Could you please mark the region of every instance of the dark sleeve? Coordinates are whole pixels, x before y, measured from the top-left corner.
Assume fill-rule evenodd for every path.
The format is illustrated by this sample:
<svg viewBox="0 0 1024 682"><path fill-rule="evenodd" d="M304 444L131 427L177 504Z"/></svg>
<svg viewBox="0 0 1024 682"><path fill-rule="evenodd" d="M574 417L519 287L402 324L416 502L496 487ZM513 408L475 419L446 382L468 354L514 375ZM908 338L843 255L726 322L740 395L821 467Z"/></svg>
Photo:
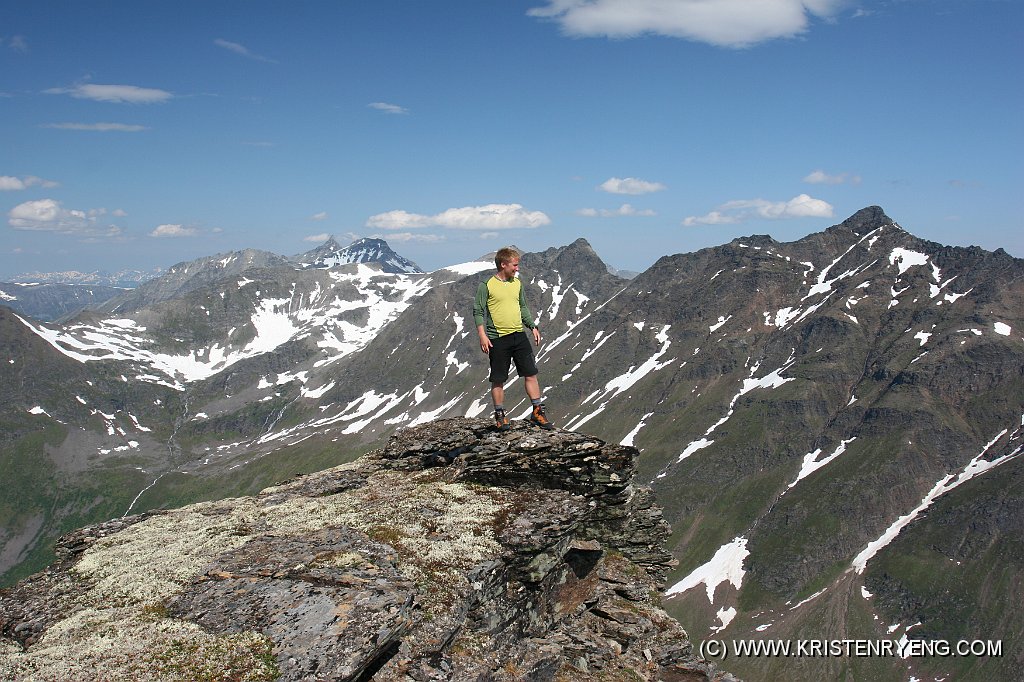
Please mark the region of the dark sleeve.
<svg viewBox="0 0 1024 682"><path fill-rule="evenodd" d="M525 327L531 329L537 326L533 320L531 312L527 304L525 296L525 287L521 282L520 291L520 299L519 301L522 321Z"/></svg>
<svg viewBox="0 0 1024 682"><path fill-rule="evenodd" d="M486 280L479 283L473 306L473 316L476 326L485 325L485 314L488 295L487 284Z"/></svg>

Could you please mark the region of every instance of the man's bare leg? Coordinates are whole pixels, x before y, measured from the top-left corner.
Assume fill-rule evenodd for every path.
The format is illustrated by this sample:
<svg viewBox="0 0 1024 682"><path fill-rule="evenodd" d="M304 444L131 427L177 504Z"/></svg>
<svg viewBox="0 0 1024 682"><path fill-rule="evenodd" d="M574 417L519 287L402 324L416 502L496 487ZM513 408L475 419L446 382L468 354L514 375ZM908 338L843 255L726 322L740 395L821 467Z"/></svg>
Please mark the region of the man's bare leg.
<svg viewBox="0 0 1024 682"><path fill-rule="evenodd" d="M531 400L540 399L541 393L538 380L536 375L524 378L524 385L526 393Z"/></svg>
<svg viewBox="0 0 1024 682"><path fill-rule="evenodd" d="M504 392L503 387L503 383L492 383L491 393L492 397L493 405L503 405Z"/></svg>

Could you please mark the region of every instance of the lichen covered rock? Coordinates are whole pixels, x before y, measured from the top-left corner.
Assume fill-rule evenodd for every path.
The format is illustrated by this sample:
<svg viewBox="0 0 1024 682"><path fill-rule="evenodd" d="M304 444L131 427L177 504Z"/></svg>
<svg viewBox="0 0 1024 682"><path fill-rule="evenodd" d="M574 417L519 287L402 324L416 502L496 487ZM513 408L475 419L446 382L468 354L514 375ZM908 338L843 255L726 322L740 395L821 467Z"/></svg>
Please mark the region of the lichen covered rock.
<svg viewBox="0 0 1024 682"><path fill-rule="evenodd" d="M663 549L669 530L649 490L631 485L636 451L568 431L541 432L522 423L499 435L484 420L450 419L400 431L387 445L355 462L269 488L258 495L127 518L84 529L62 539L58 563L0 595L0 679L389 680L731 679L694 656L684 630L660 609L657 596L672 558Z"/></svg>

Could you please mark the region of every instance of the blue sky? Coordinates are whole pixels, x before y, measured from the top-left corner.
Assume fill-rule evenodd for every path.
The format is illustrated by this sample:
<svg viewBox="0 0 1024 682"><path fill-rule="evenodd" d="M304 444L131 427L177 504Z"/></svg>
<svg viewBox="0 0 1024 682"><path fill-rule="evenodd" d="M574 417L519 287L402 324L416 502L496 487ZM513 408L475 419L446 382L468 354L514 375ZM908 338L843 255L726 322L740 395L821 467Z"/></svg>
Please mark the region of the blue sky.
<svg viewBox="0 0 1024 682"><path fill-rule="evenodd" d="M947 244L1001 248L1023 257L1024 5L1016 0L488 0L336 2L6 0L0 10L0 280L20 272L167 267L177 262L245 247L300 254L332 234L343 243L360 236L379 236L427 270L472 259L508 243L536 251L586 237L606 262L618 268L644 270L662 255L692 251L755 233L790 241L839 222L860 208L876 204L916 236Z"/></svg>

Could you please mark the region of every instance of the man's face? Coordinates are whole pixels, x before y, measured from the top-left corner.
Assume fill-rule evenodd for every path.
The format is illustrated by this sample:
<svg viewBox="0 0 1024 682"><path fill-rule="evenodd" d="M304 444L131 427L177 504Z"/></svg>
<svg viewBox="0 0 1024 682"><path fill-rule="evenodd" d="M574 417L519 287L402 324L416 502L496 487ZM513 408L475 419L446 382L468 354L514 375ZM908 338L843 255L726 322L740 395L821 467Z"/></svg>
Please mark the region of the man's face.
<svg viewBox="0 0 1024 682"><path fill-rule="evenodd" d="M507 280L513 278L518 271L520 260L518 257L511 260L503 262L501 268L502 277Z"/></svg>

